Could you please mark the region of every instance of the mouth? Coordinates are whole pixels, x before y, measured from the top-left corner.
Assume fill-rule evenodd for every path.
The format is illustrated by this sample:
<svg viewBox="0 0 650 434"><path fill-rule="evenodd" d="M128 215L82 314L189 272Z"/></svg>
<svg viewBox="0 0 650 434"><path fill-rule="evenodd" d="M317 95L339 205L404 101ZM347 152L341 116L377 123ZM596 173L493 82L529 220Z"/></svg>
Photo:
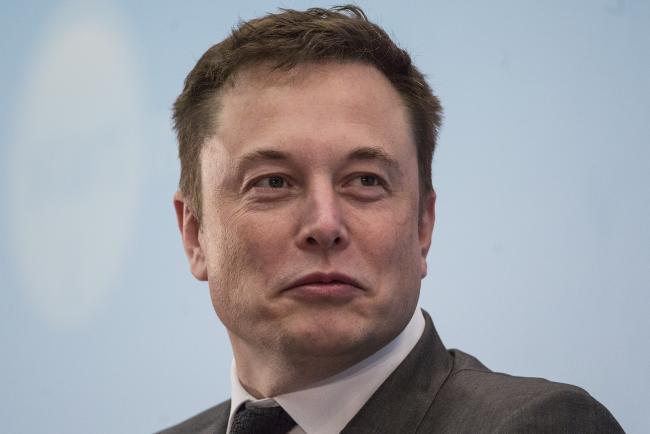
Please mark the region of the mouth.
<svg viewBox="0 0 650 434"><path fill-rule="evenodd" d="M287 292L293 296L304 299L313 299L311 300L324 299L339 300L344 301L356 296L365 291L361 284L356 279L341 273L313 273L302 277L290 284L284 291Z"/></svg>

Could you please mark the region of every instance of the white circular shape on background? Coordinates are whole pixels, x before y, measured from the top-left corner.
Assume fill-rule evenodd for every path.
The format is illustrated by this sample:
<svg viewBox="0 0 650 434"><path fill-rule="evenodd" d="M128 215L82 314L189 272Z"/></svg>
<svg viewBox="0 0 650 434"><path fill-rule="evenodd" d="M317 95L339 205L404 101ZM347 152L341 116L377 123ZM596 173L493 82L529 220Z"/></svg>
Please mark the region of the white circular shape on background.
<svg viewBox="0 0 650 434"><path fill-rule="evenodd" d="M66 328L81 325L95 314L119 276L129 243L137 196L141 165L138 158L141 145L138 132L141 123L135 62L117 17L107 9L68 9L60 10L37 46L19 94L12 140L8 154L9 207L13 254L22 286L38 314L51 325Z"/></svg>

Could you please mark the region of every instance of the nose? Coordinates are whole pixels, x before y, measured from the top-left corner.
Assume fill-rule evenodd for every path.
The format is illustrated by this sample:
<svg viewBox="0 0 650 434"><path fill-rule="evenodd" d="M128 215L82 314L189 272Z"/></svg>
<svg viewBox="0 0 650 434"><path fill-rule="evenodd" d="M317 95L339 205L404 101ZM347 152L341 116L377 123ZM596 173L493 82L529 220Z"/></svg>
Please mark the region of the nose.
<svg viewBox="0 0 650 434"><path fill-rule="evenodd" d="M297 240L299 247L306 250L317 250L326 251L345 248L349 242L349 236L345 221L345 217L337 197L331 186L322 186L312 190L304 204L303 217Z"/></svg>

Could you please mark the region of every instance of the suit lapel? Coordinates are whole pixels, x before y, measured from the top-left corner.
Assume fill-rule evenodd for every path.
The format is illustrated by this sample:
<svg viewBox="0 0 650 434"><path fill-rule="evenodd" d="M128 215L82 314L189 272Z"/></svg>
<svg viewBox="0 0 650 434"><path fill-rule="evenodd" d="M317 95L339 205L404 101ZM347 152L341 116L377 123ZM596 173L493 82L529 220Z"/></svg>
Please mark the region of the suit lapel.
<svg viewBox="0 0 650 434"><path fill-rule="evenodd" d="M198 433L203 434L226 434L227 430L230 412L230 405L231 401L228 400L217 407L217 411L215 411L214 415L215 421L207 427L203 430Z"/></svg>
<svg viewBox="0 0 650 434"><path fill-rule="evenodd" d="M440 388L448 376L453 366L452 357L448 354L437 333L429 315L424 310L425 328L422 336L412 351L372 396L366 404L348 424L341 433L344 434L402 432L416 432L418 427L434 400Z"/></svg>

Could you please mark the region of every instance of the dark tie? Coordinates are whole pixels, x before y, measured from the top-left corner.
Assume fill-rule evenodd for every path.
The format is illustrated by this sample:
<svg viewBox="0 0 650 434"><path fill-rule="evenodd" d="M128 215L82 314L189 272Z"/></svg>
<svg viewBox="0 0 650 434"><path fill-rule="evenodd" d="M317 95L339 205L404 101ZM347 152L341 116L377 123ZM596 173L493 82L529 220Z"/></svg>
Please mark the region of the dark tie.
<svg viewBox="0 0 650 434"><path fill-rule="evenodd" d="M245 404L240 407L235 415L231 427L230 434L285 434L297 424L280 406L259 408L253 407L247 409Z"/></svg>

